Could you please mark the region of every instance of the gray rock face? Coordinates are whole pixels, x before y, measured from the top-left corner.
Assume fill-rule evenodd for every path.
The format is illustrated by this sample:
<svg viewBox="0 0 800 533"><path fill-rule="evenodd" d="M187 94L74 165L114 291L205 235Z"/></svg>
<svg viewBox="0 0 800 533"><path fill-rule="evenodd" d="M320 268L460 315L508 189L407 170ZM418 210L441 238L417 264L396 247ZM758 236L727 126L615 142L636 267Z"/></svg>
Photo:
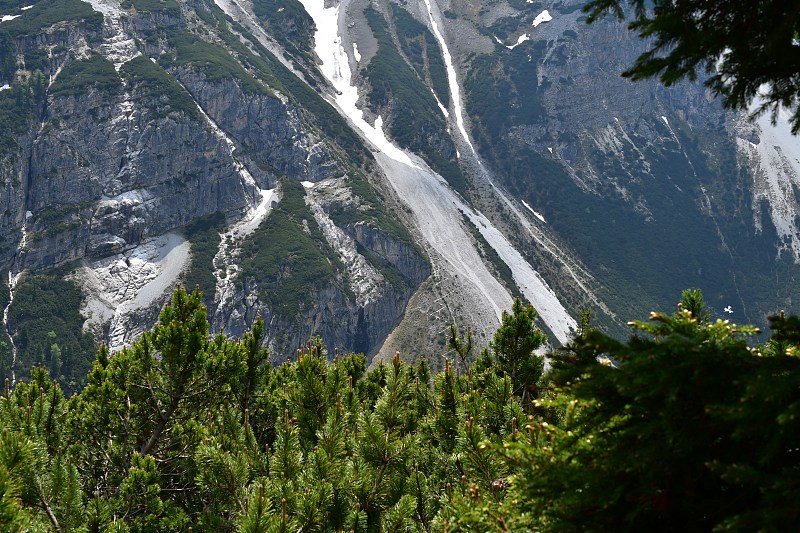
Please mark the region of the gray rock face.
<svg viewBox="0 0 800 533"><path fill-rule="evenodd" d="M25 153L30 151L29 145L27 150L22 149L10 154L7 154L0 159L0 263L7 264L11 262L16 252L18 242L21 238L21 228L25 219L25 192L27 184L27 159Z"/></svg>
<svg viewBox="0 0 800 533"><path fill-rule="evenodd" d="M275 184L275 174L287 175L314 182L343 173L341 169L320 137L304 127L303 111L287 102L260 94L244 94L232 80L224 80L219 83L207 83L202 75L186 69L179 69L174 72L176 77L189 91L210 117L235 140L246 160L250 161L248 168L262 188L273 188Z"/></svg>
<svg viewBox="0 0 800 533"><path fill-rule="evenodd" d="M268 324L268 341L276 358L284 357L311 335L321 335L330 346L373 354L403 316L410 297L432 274L427 257L385 221L394 222L368 182L357 181L357 174L379 174L373 161L342 148L362 148L344 121L326 129L322 99L290 83L270 83L240 45L257 54L250 35L235 35L236 23L221 31L224 19L213 2L179 1L180 10L137 11L98 1L108 9L102 31L79 22L60 22L15 40L15 56L38 65L49 85L13 148L0 154L0 265L13 271L42 270L76 261L85 266L133 250L137 245L221 212L221 231L255 211L263 189L274 189L287 180L332 184L329 193L304 196L308 204L294 206L307 234L316 219L327 242L324 253L332 268L331 279L309 281L297 316L282 316L261 299L266 282L238 277L229 286L233 298L211 309L214 330L240 336L260 313ZM777 233L765 215L755 190L745 161L738 155L735 136L757 145L758 138L699 85L686 83L667 89L654 82L631 83L617 75L634 62L642 47L624 25L608 22L585 26L579 0L567 0L548 6L533 2L441 3L441 29L449 43L461 88L465 122L478 154L473 157L456 130L452 107L423 132L399 108L419 112L418 106L389 102L383 110L386 130L396 139L411 138L445 160L445 167L464 175L463 197L493 222L560 295L567 295L571 312L586 306L572 270L595 274L580 277L609 309L606 323L639 315L675 298L683 287L707 288L708 302L720 308L797 284L796 265L773 262ZM73 63L100 54L119 72L118 83L82 83L77 91L54 91ZM376 42L363 15L364 2L345 3L363 58L351 60L361 88L369 87L369 59L375 56ZM126 75L122 65L138 56L155 61L157 89ZM208 268L214 253L199 239L192 245L192 267ZM146 329L162 299L129 316L137 329ZM298 73L315 69L307 57L286 57ZM219 56L193 57L191 39L214 50ZM505 205L489 189L488 182L503 187L513 201ZM547 6L553 19L532 27L531 20ZM407 8L422 24L430 25L422 5ZM733 318L749 321L766 313L763 300L751 314ZM418 81L433 86L429 64ZM21 63L20 79L34 75L33 69ZM273 253L267 238L257 253ZM331 91L317 75L315 85ZM214 263L215 276L226 271Z"/></svg>
<svg viewBox="0 0 800 533"><path fill-rule="evenodd" d="M17 137L19 148L0 156L0 264L15 273L25 270L36 271L69 264L71 279L84 286L86 308L96 312L90 328L109 339L113 329L126 324L132 332L146 330L157 318L159 308L180 278L170 268L139 269L137 250L154 238L183 230L187 225L220 212L227 226L255 210L263 189L275 189L279 178L311 182L343 180L357 167L317 124L320 119L302 107L296 96L266 85L256 91L243 78L208 76L205 65L180 57L171 38L176 33L210 41L224 54L226 49L210 27L193 34L193 9L210 9L204 3L181 2L181 11L134 12L103 4L105 19L101 32L90 33L81 22L61 23L15 42L19 54L46 54L43 73L50 83L25 135ZM386 281L369 301L357 302L349 285L351 265L344 264L332 280L316 280L314 293L299 295L307 302L299 316L289 318L275 314L258 298L259 286L251 280L242 280L231 302L211 310L213 330L240 336L261 313L269 325L269 345L282 357L313 335L320 335L331 347L373 353L402 315L409 297L431 270L418 249L392 237L373 224L354 223L343 229L364 253L372 254L403 280L395 285ZM106 58L104 78L67 79L70 65L99 56ZM110 289L98 278L109 260L131 276L143 275L126 286L116 278ZM151 78L136 78L124 65L138 57L153 60ZM229 49L230 58L215 58L223 63L230 60L234 72L247 72L248 65ZM192 241L192 263L210 252ZM55 81L69 90L51 90ZM155 286L165 293L152 299ZM174 60L156 63L165 54ZM169 76L177 83L168 87ZM113 63L117 77L108 69Z"/></svg>
<svg viewBox="0 0 800 533"><path fill-rule="evenodd" d="M279 362L312 336L321 336L330 347L373 355L403 316L408 300L418 287L430 274L430 265L417 248L390 235L376 226L364 223L347 224L342 228L362 253L375 257L399 273L400 277L391 282L385 278L366 301L359 303L352 291L352 280L333 278L320 289L314 289L312 294L306 294L298 316L286 317L274 312L267 304L259 299L259 286L253 279L243 279L243 285L233 299L234 305L229 308L216 308L213 317L214 328L239 337L260 313L267 325L266 340L273 353L274 362ZM357 274L355 264L344 264L347 271L342 273L349 278Z"/></svg>
<svg viewBox="0 0 800 533"><path fill-rule="evenodd" d="M675 297L686 287L702 287L708 304L717 314L730 305L739 310L741 321L764 325L775 304L764 294L796 293L798 265L781 259L780 221L785 219L775 194L759 196L758 168L743 157L741 146L754 136L741 126L742 114L728 110L700 83L682 82L665 89L656 79L632 82L619 75L631 66L646 47L624 24L610 18L586 26L580 0L552 4L514 3L513 13L494 5L473 20L482 35L500 40L491 54L462 53L466 106L479 150L495 179L542 217L542 231L551 236L567 256L578 258L582 269L592 273L599 297L619 316L642 316L652 309L673 309ZM542 273L559 294L570 294L571 278L551 272ZM534 242L527 246L545 270L549 259ZM533 27L532 20L546 8L552 18ZM609 331L617 327L610 314L600 320ZM766 196L774 206L761 211ZM771 213L773 222L762 220L762 213ZM523 34L528 39L508 50ZM621 336L628 333L622 326L614 331ZM458 15L471 16L458 5Z"/></svg>
<svg viewBox="0 0 800 533"><path fill-rule="evenodd" d="M34 233L45 233L68 245L55 247L61 251L55 255L51 239L30 242L19 267L36 269L89 255L96 256L140 243L144 238L161 234L216 212L235 213L245 207L255 194L254 185L245 183L236 168L228 146L210 130L181 113L154 118L153 103L134 94L126 95L121 88L113 94L101 94L92 90L82 95L55 98L50 102L48 120L51 126L44 129L34 142L31 158L27 207L33 214L31 229Z"/></svg>
<svg viewBox="0 0 800 533"><path fill-rule="evenodd" d="M430 267L421 255L418 250L409 244L392 237L385 232L374 226L362 223L349 224L344 227L345 231L358 243L373 254L395 267L401 275L407 279L412 286L417 286L430 275Z"/></svg>

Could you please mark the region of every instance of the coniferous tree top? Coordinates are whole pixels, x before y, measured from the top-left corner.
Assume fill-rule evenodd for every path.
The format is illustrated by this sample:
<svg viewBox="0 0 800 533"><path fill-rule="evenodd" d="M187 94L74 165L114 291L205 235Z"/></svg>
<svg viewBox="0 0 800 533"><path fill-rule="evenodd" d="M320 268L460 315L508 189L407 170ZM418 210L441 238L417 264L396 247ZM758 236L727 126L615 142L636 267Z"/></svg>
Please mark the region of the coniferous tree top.
<svg viewBox="0 0 800 533"><path fill-rule="evenodd" d="M311 531L396 532L551 531L792 531L800 520L796 496L800 471L800 318L779 316L772 319L774 334L763 347L746 341L757 329L710 318L699 290L685 291L676 314L652 313L648 322L630 322L637 333L623 343L585 324L572 342L552 356L553 370L542 375L541 358L534 351L545 338L534 326L535 310L517 301L479 361L464 370L446 360L444 371L432 377L424 358L413 366L396 358L369 371L363 354L330 355L319 337L299 349L296 360L272 369L263 342L263 323L259 318L242 340L210 337L200 294L178 291L154 328L128 348L112 356L101 346L86 388L68 400L42 367L31 371L31 380L6 388L0 398L0 531L105 531L132 532L207 531L278 532ZM453 330L454 345L466 355L470 345Z"/></svg>
<svg viewBox="0 0 800 533"><path fill-rule="evenodd" d="M742 2L710 0L593 0L584 7L590 23L610 12L621 19L625 17L623 5L627 3L634 8L634 16L629 26L649 42L650 47L623 76L636 80L657 76L667 86L687 77L694 81L700 68L710 75L705 83L718 95L723 97L726 107L745 108L756 103L758 113L772 110L774 121L779 105L787 108L792 115L793 134L800 131L800 56L800 2L785 0L763 0L756 2Z"/></svg>

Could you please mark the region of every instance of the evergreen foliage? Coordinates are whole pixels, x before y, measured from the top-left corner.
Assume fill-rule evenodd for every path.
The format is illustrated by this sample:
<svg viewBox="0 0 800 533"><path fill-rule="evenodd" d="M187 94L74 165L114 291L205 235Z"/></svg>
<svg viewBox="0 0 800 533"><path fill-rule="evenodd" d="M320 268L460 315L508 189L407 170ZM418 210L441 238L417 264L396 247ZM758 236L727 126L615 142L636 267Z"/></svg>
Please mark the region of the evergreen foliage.
<svg viewBox="0 0 800 533"><path fill-rule="evenodd" d="M20 15L19 17L2 23L2 29L14 38L33 35L48 27L60 22L70 21L81 22L94 32L99 32L102 26L103 18L102 14L92 9L91 5L81 0L50 0L45 2L9 2L6 9L11 8L12 13ZM33 5L30 9L24 11L20 9L28 5ZM9 14L4 9L4 14Z"/></svg>
<svg viewBox="0 0 800 533"><path fill-rule="evenodd" d="M174 55L164 54L158 59L161 66L167 69L179 66L186 66L196 68L202 71L207 82L218 82L229 79L236 80L242 91L248 94L262 94L268 96L274 95L264 84L260 83L237 62L224 47L198 38L189 32L179 31L172 31L168 37L170 45L174 47L175 51Z"/></svg>
<svg viewBox="0 0 800 533"><path fill-rule="evenodd" d="M288 52L307 61L313 62L313 56L312 52L315 26L312 18L305 10L304 6L297 0L254 0L253 5L253 11L271 35L275 36Z"/></svg>
<svg viewBox="0 0 800 533"><path fill-rule="evenodd" d="M180 16L180 4L175 0L123 0L121 3L121 7L128 9L133 8L138 12L164 12L173 16Z"/></svg>
<svg viewBox="0 0 800 533"><path fill-rule="evenodd" d="M650 323L631 322L637 333L623 344L585 325L571 344L554 354L553 371L541 379L542 359L531 354L544 338L533 326L535 311L517 301L495 336L490 351L462 372L446 361L444 371L432 377L425 358L409 365L398 356L367 371L363 354L330 355L319 338L298 349L297 360L272 368L262 343L265 323L259 318L241 340L210 337L201 294L178 290L161 314L159 323L131 346L112 356L100 347L85 389L68 400L42 367L0 396L0 517L5 531L188 531L420 531L709 531L790 530L800 517L796 502L800 407L798 351L800 318L775 316L771 342L754 348L745 341L756 329L708 318L699 291L687 291L677 314L652 313ZM471 350L470 336L458 338L454 327L452 343L466 357ZM526 380L538 380L536 389L524 387ZM520 372L533 357L533 372ZM519 389L534 401L522 403Z"/></svg>
<svg viewBox="0 0 800 533"><path fill-rule="evenodd" d="M86 373L91 369L92 355L98 347L92 335L81 330L84 320L80 313L82 295L78 286L72 281L63 279L58 271L52 273L25 276L18 286L13 303L9 309L9 324L17 349L17 359L15 369L17 379L28 379L31 367L43 365L66 392L70 393L79 391L84 386ZM4 374L1 378L10 377L10 372Z"/></svg>
<svg viewBox="0 0 800 533"><path fill-rule="evenodd" d="M196 104L189 93L171 76L155 63L145 56L141 55L123 64L120 70L122 75L133 84L136 89L141 92L142 96L157 101L160 105L164 99L169 107L169 111L157 110L155 118L161 115L165 115L170 111L182 112L188 117L196 121L202 121L202 116Z"/></svg>
<svg viewBox="0 0 800 533"><path fill-rule="evenodd" d="M41 71L35 71L29 77L21 76L14 79L11 83L9 89L0 92L0 156L19 148L18 136L25 132L34 117L37 106L43 102L46 82L45 78Z"/></svg>
<svg viewBox="0 0 800 533"><path fill-rule="evenodd" d="M109 92L116 92L122 89L121 81L112 63L101 55L95 54L84 60L75 61L66 66L49 89L49 94L55 97L81 94L89 88L93 87L100 91Z"/></svg>
<svg viewBox="0 0 800 533"><path fill-rule="evenodd" d="M401 49L419 76L430 85L445 108L449 108L450 100L450 91L446 69L441 50L434 36L426 26L418 21L406 10L395 4L391 4L393 18Z"/></svg>
<svg viewBox="0 0 800 533"><path fill-rule="evenodd" d="M312 293L323 288L323 284L329 282L340 265L339 259L327 243L305 200L305 190L301 183L284 178L281 182L281 200L275 209L256 231L245 240L242 253L242 280L253 279L258 280L262 301L268 302L269 308L288 318L293 318L310 303Z"/></svg>
<svg viewBox="0 0 800 533"><path fill-rule="evenodd" d="M596 331L588 331L555 357L552 379L565 393L556 401L566 415L558 426L531 420L529 441L508 448L507 461L519 467L520 512L537 516L544 531L711 531L788 531L800 516L795 499L799 462L792 451L800 441L795 414L800 401L797 385L800 376L795 346L784 343L797 333L797 321L774 318L776 334L768 345L752 348L745 340L758 330L707 318L699 291L686 291L677 314L651 313L650 323L631 322L637 333L625 344Z"/></svg>
<svg viewBox="0 0 800 533"><path fill-rule="evenodd" d="M196 220L187 226L185 230L186 236L191 244L191 266L182 276L184 286L190 288L198 287L204 295L204 302L213 302L216 289L216 279L214 275L213 259L218 252L221 239L220 234L225 222L225 216L220 212Z"/></svg>
<svg viewBox="0 0 800 533"><path fill-rule="evenodd" d="M501 325L495 334L490 348L496 361L495 365L505 370L510 376L514 391L524 396L540 379L544 371L543 358L535 354L535 350L539 349L546 341L546 336L534 325L539 313L529 304L524 306L519 298L514 300L511 314L506 311L502 313Z"/></svg>

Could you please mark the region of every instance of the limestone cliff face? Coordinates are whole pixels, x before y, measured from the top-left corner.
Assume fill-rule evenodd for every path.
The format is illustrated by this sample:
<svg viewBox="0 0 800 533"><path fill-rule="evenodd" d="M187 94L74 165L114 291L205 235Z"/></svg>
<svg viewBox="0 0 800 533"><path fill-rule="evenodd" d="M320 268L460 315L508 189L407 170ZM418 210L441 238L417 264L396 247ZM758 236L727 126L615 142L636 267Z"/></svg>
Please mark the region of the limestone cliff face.
<svg viewBox="0 0 800 533"><path fill-rule="evenodd" d="M65 266L68 277L84 289L87 326L117 348L151 325L171 291L192 268L225 271L227 265L212 265L208 256L228 257L190 238L187 244L177 235L194 222L212 218L223 221L215 231L224 232L245 220L263 221L262 191L275 189L281 179L335 184L360 171L361 160L352 158L329 135L332 109L311 89L291 94L263 65L279 65L273 56L259 62L258 50L247 61L236 43L253 36L216 34L224 16L212 1L179 2L180 8L149 11L125 8L113 0L95 0L91 4L103 14L101 26L80 19L43 27L13 40L13 55L22 59L13 78L0 80L27 94L32 102L12 146L0 153L0 264L13 275ZM372 219L369 223L354 223L342 229L329 221L334 231L352 233L350 248L380 258L382 267L395 283L384 280L365 298L355 297L356 266L332 255L337 268L331 280L307 280L314 288L294 296L305 300L300 315L286 316L259 299L259 281L235 275L217 278L219 288L230 282L227 300L210 304L214 330L239 336L260 313L270 325L268 344L283 357L312 335L321 335L329 345L372 354L403 314L408 298L430 270L420 251L384 233ZM41 72L44 90L35 97L30 81ZM227 253L235 255L243 240L230 237ZM273 254L268 246L249 254ZM312 113L303 104L316 97ZM373 201L372 210L384 208ZM193 47L204 50L195 57Z"/></svg>
<svg viewBox="0 0 800 533"><path fill-rule="evenodd" d="M0 136L0 273L42 272L57 266L83 288L87 327L119 345L150 325L173 287L190 279L204 286L215 330L239 336L260 313L267 320L270 345L276 358L284 357L311 335L321 335L329 345L373 354L403 315L409 298L449 260L422 228L431 222L459 229L473 208L489 224L447 240L476 248L468 264L504 282L481 287L524 286L531 280L513 279L523 262L554 291L572 316L591 306L607 329L625 335L622 321L657 308L670 308L682 288L700 286L714 310L733 305L741 322L761 322L776 294L798 290L800 247L793 198L797 177L780 140L721 107L700 84L683 83L667 89L654 82L630 83L617 74L632 64L643 47L623 25L610 20L585 26L580 2L433 0L432 6L390 0L326 2L340 7L339 19L314 19L297 10L301 32L278 31L257 18L249 2L193 0L160 3L110 0L74 1L71 10L55 13L45 1L0 25L0 112L3 127ZM337 77L328 78L313 27L325 23L336 29L343 52L333 58L350 67L350 86L335 88ZM369 126L361 131L407 149L414 172L405 173L385 157L374 158L353 126L364 109ZM444 179L459 196L437 195L437 210L413 209L428 189L407 184L423 175ZM426 324L441 308L436 296L416 308ZM500 311L490 306L479 310L488 330ZM355 86L358 111L341 99ZM468 295L470 276L451 273ZM770 161L784 161L785 172L772 172Z"/></svg>
<svg viewBox="0 0 800 533"><path fill-rule="evenodd" d="M412 286L419 285L430 273L430 267L415 247L408 243L398 240L379 228L368 224L358 223L347 225L343 228L355 241L375 255L394 266L402 276L408 280Z"/></svg>
<svg viewBox="0 0 800 533"><path fill-rule="evenodd" d="M21 234L20 230L25 220L25 192L27 185L27 171L30 149L30 144L23 142L23 148L18 149L0 156L0 261L5 264L10 263L14 257Z"/></svg>
<svg viewBox="0 0 800 533"><path fill-rule="evenodd" d="M339 266L329 278L313 282L307 292L298 296L297 310L290 315L280 311L280 303L264 297L264 289L273 283L257 273L240 273L233 298L217 299L213 308L213 327L240 336L259 314L267 324L267 344L271 349L276 363L311 337L319 334L331 348L374 354L403 316L408 301L417 288L430 274L430 265L421 251L407 240L387 232L373 222L358 222L336 225L334 213L344 210L357 211L367 206L366 200L356 196L336 178L329 178L313 186L309 184L305 202L309 209L309 218L303 220L303 226L318 225L330 251L328 260ZM288 277L296 275L286 267Z"/></svg>
<svg viewBox="0 0 800 533"><path fill-rule="evenodd" d="M4 128L11 131L2 132L8 138L0 152L0 263L9 264L17 254L18 244L22 237L22 228L26 220L27 200L31 184L30 175L31 158L34 151L33 145L37 137L40 115L44 113L46 107L40 102L23 101L18 96L13 105L26 110L13 119L14 124L4 124ZM51 79L66 60L68 51L86 43L86 37L96 35L96 31L80 21L61 23L45 28L33 35L24 35L17 38L13 49L15 62L22 58L23 67L26 55L35 50L47 50L51 57L47 65L40 65L44 78ZM7 79L0 79L0 85L8 85L6 96L15 90L10 85L24 85L30 73L22 72L16 84L12 72ZM20 90L18 94L28 92Z"/></svg>
<svg viewBox="0 0 800 533"><path fill-rule="evenodd" d="M100 93L91 89L80 95L53 98L48 104L47 124L33 144L28 180L27 209L34 215L28 223L32 236L20 259L19 267L37 269L86 256L97 258L120 252L150 236L156 236L185 225L195 219L218 212L235 213L244 208L255 193L253 184L243 182L225 142L204 124L181 113L158 117L154 103L133 90L128 94L121 85L114 93Z"/></svg>
<svg viewBox="0 0 800 533"><path fill-rule="evenodd" d="M337 163L330 149L317 134L308 128L304 111L286 100L259 94L244 94L232 80L224 80L218 83L209 83L197 72L186 69L177 69L174 74L214 122L235 140L243 160L248 161L247 167L263 188L275 187L275 174L286 175L314 182L330 177L342 175L343 171Z"/></svg>

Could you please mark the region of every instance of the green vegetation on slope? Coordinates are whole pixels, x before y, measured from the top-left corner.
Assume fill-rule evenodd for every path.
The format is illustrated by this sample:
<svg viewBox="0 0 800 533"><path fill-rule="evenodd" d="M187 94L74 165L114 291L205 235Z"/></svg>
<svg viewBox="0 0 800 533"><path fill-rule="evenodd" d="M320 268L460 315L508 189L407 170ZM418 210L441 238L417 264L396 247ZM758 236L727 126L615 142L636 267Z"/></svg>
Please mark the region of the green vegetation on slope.
<svg viewBox="0 0 800 533"><path fill-rule="evenodd" d="M370 6L364 12L378 44L378 50L364 69L363 76L369 80L371 88L367 96L371 108L375 111L385 108L391 109L390 117L385 117L390 136L402 147L417 153L456 190L466 197L467 183L458 166L455 147L447 132L447 125L431 91L423 82L415 70L409 66L398 52L390 32L388 23L380 13Z"/></svg>
<svg viewBox="0 0 800 533"><path fill-rule="evenodd" d="M248 83L253 82L261 87L258 91L262 93L267 90L254 80L253 76L271 88L287 96L298 106L314 117L313 124L343 149L349 158L361 166L372 159L371 153L366 149L362 140L349 126L344 118L312 88L316 84L312 75L305 74L308 83L301 80L273 56L248 30L238 23L229 19L211 0L194 6L197 16L214 30L229 49L235 53L236 60L226 50L228 67L238 72L237 77L244 75L249 77ZM181 39L188 47L195 40L203 40L198 36L185 34ZM180 57L177 61L167 60L161 62L167 68L181 62ZM243 43L239 35L244 37L253 45L253 51ZM202 66L202 57L191 65ZM298 71L305 72L301 65L295 64ZM238 35L234 34L229 28L233 28ZM242 70L242 64L249 72Z"/></svg>
<svg viewBox="0 0 800 533"><path fill-rule="evenodd" d="M338 257L328 244L308 207L305 203L305 190L299 182L285 178L281 183L281 201L254 233L247 238L242 247L242 280L254 279L258 282L261 300L267 304L271 310L286 318L293 318L313 303L314 293L334 281L334 274L340 267Z"/></svg>
<svg viewBox="0 0 800 533"><path fill-rule="evenodd" d="M175 16L180 15L180 4L175 0L123 0L121 3L121 7L125 9L129 9L132 7L138 12L163 12Z"/></svg>
<svg viewBox="0 0 800 533"><path fill-rule="evenodd" d="M49 89L49 94L55 97L78 95L86 91L89 87L93 87L102 92L115 92L122 89L121 79L110 61L99 55L95 54L86 59L72 62L63 69Z"/></svg>
<svg viewBox="0 0 800 533"><path fill-rule="evenodd" d="M385 232L401 241L409 244L414 242L407 228L394 215L390 214L385 206L384 199L378 195L361 172L356 170L346 177L345 182L348 188L368 206L366 209L351 209L341 206L334 205L328 214L336 225L341 227L360 222L375 225Z"/></svg>
<svg viewBox="0 0 800 533"><path fill-rule="evenodd" d="M226 49L219 45L208 42L191 33L183 31L171 31L168 38L170 44L175 50L175 55L165 54L160 56L159 63L165 68L180 66L186 66L196 68L202 71L209 82L216 82L234 78L245 93L254 94L260 93L268 96L272 95L271 91L264 85L260 83L237 62Z"/></svg>
<svg viewBox="0 0 800 533"><path fill-rule="evenodd" d="M26 275L16 289L14 300L9 311L9 321L17 350L17 363L15 368L17 379L27 379L31 368L35 366L44 366L66 392L77 392L83 387L86 374L91 367L92 356L97 347L92 335L82 331L84 320L80 313L82 297L81 291L74 282L63 279L64 272L47 273Z"/></svg>
<svg viewBox="0 0 800 533"><path fill-rule="evenodd" d="M472 120L472 130L481 153L490 154L505 142L502 136L506 133L508 128L523 124L536 124L544 118L544 110L538 96L537 59L543 56L546 46L546 41L524 43L513 50L499 49L499 53L481 55L473 59L464 86L466 101L466 109Z"/></svg>
<svg viewBox="0 0 800 533"><path fill-rule="evenodd" d="M185 234L191 245L191 266L183 275L183 283L190 291L197 287L204 295L204 302L214 302L216 287L216 280L214 273L213 260L219 250L221 240L219 232L222 231L225 221L224 213L218 213L205 217L196 220L186 227Z"/></svg>
<svg viewBox="0 0 800 533"><path fill-rule="evenodd" d="M16 48L10 35L0 27L0 81L5 83L13 80L14 74L16 71Z"/></svg>
<svg viewBox="0 0 800 533"><path fill-rule="evenodd" d="M11 374L11 364L13 355L11 342L4 326L0 330L0 381ZM0 317L8 305L10 296L8 284L8 272L3 272L0 281Z"/></svg>
<svg viewBox="0 0 800 533"><path fill-rule="evenodd" d="M125 63L121 69L121 74L139 90L145 98L150 98L160 103L165 98L172 111L181 112L194 120L200 121L202 117L198 108L191 96L178 82L158 65L145 56L139 56Z"/></svg>
<svg viewBox="0 0 800 533"><path fill-rule="evenodd" d="M307 62L313 64L314 58L312 49L315 26L312 18L307 13L303 5L297 0L253 0L253 11L268 32L292 55L301 57Z"/></svg>
<svg viewBox="0 0 800 533"><path fill-rule="evenodd" d="M19 144L17 137L25 133L30 125L37 105L43 100L46 82L42 73L37 71L26 80L20 79L14 80L9 89L0 92L0 156L18 148Z"/></svg>
<svg viewBox="0 0 800 533"><path fill-rule="evenodd" d="M2 23L2 30L14 38L27 35L33 35L38 33L43 29L63 21L84 21L88 29L94 32L100 32L102 25L103 15L93 10L90 4L81 0L48 0L35 2L11 2L7 5L14 8L10 14L20 14L20 17ZM31 8L22 12L19 8L32 4ZM3 16L10 13L3 11Z"/></svg>
<svg viewBox="0 0 800 533"><path fill-rule="evenodd" d="M418 75L430 85L445 108L449 108L450 100L450 92L446 68L441 50L435 38L425 25L416 20L410 13L396 4L391 4L392 13L398 38L403 52L412 64Z"/></svg>

